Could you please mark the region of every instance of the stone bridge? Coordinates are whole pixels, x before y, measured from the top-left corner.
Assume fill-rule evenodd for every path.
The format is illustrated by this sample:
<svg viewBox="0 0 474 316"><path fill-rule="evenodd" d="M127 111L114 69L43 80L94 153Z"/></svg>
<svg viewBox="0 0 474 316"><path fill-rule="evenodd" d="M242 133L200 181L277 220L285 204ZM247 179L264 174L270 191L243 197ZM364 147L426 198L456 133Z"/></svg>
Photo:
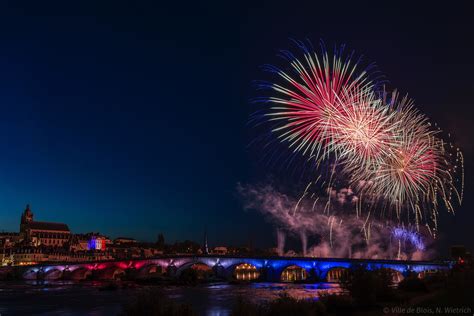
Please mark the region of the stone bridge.
<svg viewBox="0 0 474 316"><path fill-rule="evenodd" d="M316 282L320 281L337 282L339 277L351 266L359 264L365 265L369 270L388 269L397 276L398 281L409 273L416 273L420 275L437 271L448 271L452 266L452 262L409 261L366 259L340 259L301 257L252 257L209 255L192 256L184 255L182 256L166 256L154 258L78 263L60 263L10 267L19 278L30 280L51 280L64 279L81 280L89 278L107 280L118 279L124 277L132 279L149 277L158 273L171 278L179 278L183 271L198 266L206 268L217 277L229 280L234 279L239 279L239 275L245 279L248 274L248 280L255 279L274 282L285 281L299 281Z"/></svg>

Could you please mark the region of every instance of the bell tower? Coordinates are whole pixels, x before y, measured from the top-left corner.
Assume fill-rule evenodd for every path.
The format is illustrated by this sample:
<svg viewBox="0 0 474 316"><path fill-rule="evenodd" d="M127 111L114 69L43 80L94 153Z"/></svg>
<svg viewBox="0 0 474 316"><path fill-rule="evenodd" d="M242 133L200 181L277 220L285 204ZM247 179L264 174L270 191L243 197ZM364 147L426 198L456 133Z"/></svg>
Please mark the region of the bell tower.
<svg viewBox="0 0 474 316"><path fill-rule="evenodd" d="M33 214L30 208L30 206L31 205L27 204L25 209L22 215L21 222L24 223L28 223L33 221Z"/></svg>
<svg viewBox="0 0 474 316"><path fill-rule="evenodd" d="M20 236L22 236L24 240L25 239L27 234L26 233L27 228L29 223L33 221L33 214L30 208L30 206L31 205L27 204L25 209L21 217L20 230Z"/></svg>

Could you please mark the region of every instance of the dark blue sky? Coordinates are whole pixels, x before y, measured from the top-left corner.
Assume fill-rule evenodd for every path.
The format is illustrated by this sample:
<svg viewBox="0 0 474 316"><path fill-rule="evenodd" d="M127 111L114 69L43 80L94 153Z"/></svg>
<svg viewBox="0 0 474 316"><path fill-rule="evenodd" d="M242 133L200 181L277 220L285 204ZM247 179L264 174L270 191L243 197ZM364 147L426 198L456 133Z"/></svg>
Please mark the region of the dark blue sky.
<svg viewBox="0 0 474 316"><path fill-rule="evenodd" d="M451 131L466 154L467 183L466 202L455 217L443 218L444 243L473 243L468 234L473 222L471 184L474 83L473 49L474 27L468 8L402 5L386 7L334 4L278 4L274 1L229 5L188 3L166 4L108 2L84 2L77 6L55 3L11 1L0 4L0 230L18 230L20 214L26 203L31 203L37 220L65 221L74 232L100 231L113 237L125 235L154 241L157 232L163 232L168 240L185 239L201 240L205 224L212 242L242 244L251 239L258 245L270 245L273 230L257 213L243 211L235 189L238 182L255 182L272 172L256 161L256 154L246 147L251 138L247 125L248 116L253 110L247 99L254 96L250 82L263 77L258 66L275 60L276 50L289 47L288 38L308 38L316 42L321 38L327 43L344 43L377 64L393 86L415 98L419 107L446 130Z"/></svg>

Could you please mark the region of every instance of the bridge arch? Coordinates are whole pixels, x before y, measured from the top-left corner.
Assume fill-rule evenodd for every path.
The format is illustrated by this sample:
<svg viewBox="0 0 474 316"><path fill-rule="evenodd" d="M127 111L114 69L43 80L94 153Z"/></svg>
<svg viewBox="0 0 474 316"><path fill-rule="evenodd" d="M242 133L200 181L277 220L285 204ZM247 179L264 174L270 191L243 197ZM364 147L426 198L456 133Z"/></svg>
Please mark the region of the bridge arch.
<svg viewBox="0 0 474 316"><path fill-rule="evenodd" d="M80 280L84 280L88 279L92 277L92 270L86 267L79 267L73 270L72 270L68 273L70 278L77 281Z"/></svg>
<svg viewBox="0 0 474 316"><path fill-rule="evenodd" d="M299 265L295 264L291 264L291 265L286 266L282 271L280 275L280 281L287 282L294 282L305 281L309 276L308 271L303 267Z"/></svg>
<svg viewBox="0 0 474 316"><path fill-rule="evenodd" d="M190 270L192 270L197 273L197 277L200 278L205 278L210 275L213 274L213 267L206 263L207 262L197 261L192 261L194 262L189 262L184 264L177 268L175 276L180 277L185 273Z"/></svg>
<svg viewBox="0 0 474 316"><path fill-rule="evenodd" d="M260 272L258 268L254 265L250 263L244 262L240 262L242 263L238 263L231 266L227 269L231 274L232 279L237 280L248 281L257 280L260 276Z"/></svg>
<svg viewBox="0 0 474 316"><path fill-rule="evenodd" d="M62 278L63 274L63 270L62 270L58 268L51 268L44 272L44 279L47 280L57 280L61 278Z"/></svg>
<svg viewBox="0 0 474 316"><path fill-rule="evenodd" d="M349 270L347 267L335 266L337 267L333 267L327 271L325 281L331 283L335 283L340 282L342 278L348 274Z"/></svg>
<svg viewBox="0 0 474 316"><path fill-rule="evenodd" d="M438 269L432 268L431 269L427 269L421 270L421 271L417 273L417 277L421 279L425 278L428 276L430 276L442 274L446 272L446 271Z"/></svg>
<svg viewBox="0 0 474 316"><path fill-rule="evenodd" d="M403 280L404 278L404 276L402 272L401 272L397 269L385 267L383 267L378 270L390 272L389 273L391 274L392 282L396 284Z"/></svg>
<svg viewBox="0 0 474 316"><path fill-rule="evenodd" d="M98 279L107 280L115 280L122 279L125 275L126 274L125 270L119 267L113 266L107 268L99 270L96 270L97 275Z"/></svg>
<svg viewBox="0 0 474 316"><path fill-rule="evenodd" d="M145 265L144 265L135 271L136 272L134 275L139 278L142 278L150 276L160 276L166 273L166 268L161 265L157 263L150 263Z"/></svg>
<svg viewBox="0 0 474 316"><path fill-rule="evenodd" d="M337 283L341 281L344 277L348 275L350 268L338 266L329 269L326 273L326 281L332 283ZM391 274L392 282L397 283L404 279L403 273L396 269L389 267L380 266L382 267L372 268L367 269L370 271L385 271Z"/></svg>
<svg viewBox="0 0 474 316"><path fill-rule="evenodd" d="M36 280L38 276L38 269L32 268L31 269L27 269L22 275L23 279L28 280Z"/></svg>
<svg viewBox="0 0 474 316"><path fill-rule="evenodd" d="M148 274L162 274L165 272L165 268L161 265L157 263L154 263L146 265L140 269L140 272L145 272Z"/></svg>

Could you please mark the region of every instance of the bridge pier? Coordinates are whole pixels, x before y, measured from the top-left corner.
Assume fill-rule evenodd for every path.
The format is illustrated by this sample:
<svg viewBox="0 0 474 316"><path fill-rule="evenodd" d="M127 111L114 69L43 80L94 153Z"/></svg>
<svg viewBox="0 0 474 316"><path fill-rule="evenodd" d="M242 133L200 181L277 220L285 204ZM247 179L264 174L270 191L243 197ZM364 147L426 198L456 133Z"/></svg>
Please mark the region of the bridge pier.
<svg viewBox="0 0 474 316"><path fill-rule="evenodd" d="M125 278L128 280L133 280L137 278L139 273L139 272L135 267L131 266L125 270Z"/></svg>
<svg viewBox="0 0 474 316"><path fill-rule="evenodd" d="M325 278L324 278L322 273L315 267L313 267L307 271L308 273L308 279L306 279L312 283L325 282Z"/></svg>
<svg viewBox="0 0 474 316"><path fill-rule="evenodd" d="M268 266L264 268L265 274L265 279L263 279L267 282L281 282L281 271L270 266Z"/></svg>
<svg viewBox="0 0 474 316"><path fill-rule="evenodd" d="M40 267L36 273L36 280L44 280L45 276L44 268L42 267Z"/></svg>
<svg viewBox="0 0 474 316"><path fill-rule="evenodd" d="M72 273L68 266L66 266L63 271L62 274L62 279L66 280L70 280L72 277Z"/></svg>
<svg viewBox="0 0 474 316"><path fill-rule="evenodd" d="M212 271L215 277L226 279L228 278L228 276L226 272L226 269L218 262L212 267Z"/></svg>
<svg viewBox="0 0 474 316"><path fill-rule="evenodd" d="M166 269L166 272L168 276L172 278L176 278L177 277L177 273L178 269L172 262L171 265L170 263Z"/></svg>
<svg viewBox="0 0 474 316"><path fill-rule="evenodd" d="M414 275L417 275L417 273L409 268L408 268L402 272L403 277L405 278L410 277Z"/></svg>

